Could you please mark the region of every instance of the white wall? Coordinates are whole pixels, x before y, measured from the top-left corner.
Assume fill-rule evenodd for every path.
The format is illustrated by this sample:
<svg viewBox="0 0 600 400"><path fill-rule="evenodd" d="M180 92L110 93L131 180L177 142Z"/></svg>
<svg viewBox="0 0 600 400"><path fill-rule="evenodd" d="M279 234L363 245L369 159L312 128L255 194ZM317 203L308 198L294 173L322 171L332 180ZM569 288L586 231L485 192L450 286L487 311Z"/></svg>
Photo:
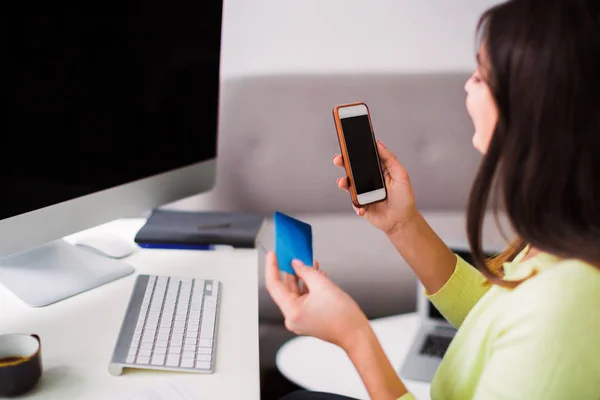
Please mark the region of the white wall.
<svg viewBox="0 0 600 400"><path fill-rule="evenodd" d="M462 71L473 69L475 45L474 33L477 20L482 11L499 1L486 0L249 0L225 0L224 7L222 69L223 77L252 74L322 73L335 72L370 72L374 71L393 72Z"/></svg>

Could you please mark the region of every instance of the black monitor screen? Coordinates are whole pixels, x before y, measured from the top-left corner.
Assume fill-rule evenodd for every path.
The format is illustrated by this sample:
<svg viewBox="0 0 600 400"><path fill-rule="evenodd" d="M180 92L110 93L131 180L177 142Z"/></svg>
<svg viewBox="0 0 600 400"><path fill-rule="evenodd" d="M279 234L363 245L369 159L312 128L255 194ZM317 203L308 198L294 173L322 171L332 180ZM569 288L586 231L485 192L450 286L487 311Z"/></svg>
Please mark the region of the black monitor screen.
<svg viewBox="0 0 600 400"><path fill-rule="evenodd" d="M0 219L9 217L215 157L218 111L222 5L220 1L155 2L121 2L116 16L108 16L103 12L75 12L53 2L54 16L14 15L7 19L9 72L4 71L5 97L8 101L7 121L1 139L2 155L0 163Z"/></svg>

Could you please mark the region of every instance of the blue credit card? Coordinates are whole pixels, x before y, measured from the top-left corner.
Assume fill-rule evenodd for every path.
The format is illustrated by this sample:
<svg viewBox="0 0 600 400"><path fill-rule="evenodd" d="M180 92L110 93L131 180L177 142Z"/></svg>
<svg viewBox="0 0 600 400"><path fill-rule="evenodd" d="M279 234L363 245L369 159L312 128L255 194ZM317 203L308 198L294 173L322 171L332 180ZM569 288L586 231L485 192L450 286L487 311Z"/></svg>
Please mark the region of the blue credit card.
<svg viewBox="0 0 600 400"><path fill-rule="evenodd" d="M280 212L275 212L274 216L275 234L275 251L279 269L290 274L295 274L291 264L292 260L297 259L301 261L308 266L313 266L312 231L311 225Z"/></svg>

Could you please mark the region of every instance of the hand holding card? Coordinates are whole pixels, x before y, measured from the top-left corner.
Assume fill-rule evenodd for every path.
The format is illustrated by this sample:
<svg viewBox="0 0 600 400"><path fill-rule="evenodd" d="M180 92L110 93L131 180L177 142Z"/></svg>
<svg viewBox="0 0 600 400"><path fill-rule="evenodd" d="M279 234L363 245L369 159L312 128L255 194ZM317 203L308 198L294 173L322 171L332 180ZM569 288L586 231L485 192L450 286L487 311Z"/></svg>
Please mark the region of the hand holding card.
<svg viewBox="0 0 600 400"><path fill-rule="evenodd" d="M280 270L290 274L296 275L291 265L292 260L297 259L301 261L308 266L313 266L312 231L311 225L279 212L275 212L274 216L275 234L275 252L278 264Z"/></svg>

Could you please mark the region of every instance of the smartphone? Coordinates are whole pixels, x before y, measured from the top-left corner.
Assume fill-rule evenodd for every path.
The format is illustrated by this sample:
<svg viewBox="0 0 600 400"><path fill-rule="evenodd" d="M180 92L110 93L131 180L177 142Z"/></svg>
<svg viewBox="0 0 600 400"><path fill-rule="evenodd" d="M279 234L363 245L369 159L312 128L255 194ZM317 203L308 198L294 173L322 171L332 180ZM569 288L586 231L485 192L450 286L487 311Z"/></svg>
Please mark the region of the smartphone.
<svg viewBox="0 0 600 400"><path fill-rule="evenodd" d="M345 165L351 199L356 208L382 201L388 198L384 180L368 107L365 102L337 105L333 110L333 114L341 152Z"/></svg>

